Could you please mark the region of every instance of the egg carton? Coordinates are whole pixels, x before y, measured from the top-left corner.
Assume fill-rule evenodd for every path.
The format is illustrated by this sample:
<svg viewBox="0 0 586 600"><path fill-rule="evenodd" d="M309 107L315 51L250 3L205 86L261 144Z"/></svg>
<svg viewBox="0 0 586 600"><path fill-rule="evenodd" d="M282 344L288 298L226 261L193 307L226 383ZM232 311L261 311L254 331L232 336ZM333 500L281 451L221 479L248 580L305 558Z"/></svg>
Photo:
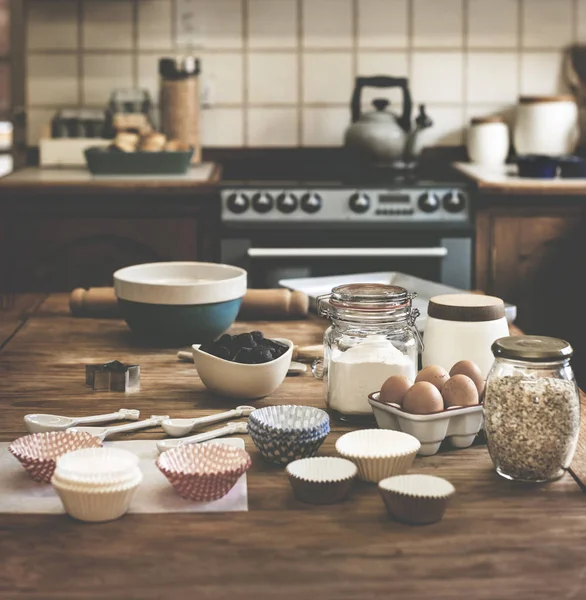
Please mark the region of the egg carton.
<svg viewBox="0 0 586 600"><path fill-rule="evenodd" d="M444 439L448 440L454 448L466 448L472 445L476 436L483 425L483 412L482 405L463 407L455 407L435 413L424 415L407 413L397 405L379 402L379 392L369 395L369 402L373 410L379 428L401 431L414 436L420 441L421 447L418 454L422 456L430 456L436 454Z"/></svg>

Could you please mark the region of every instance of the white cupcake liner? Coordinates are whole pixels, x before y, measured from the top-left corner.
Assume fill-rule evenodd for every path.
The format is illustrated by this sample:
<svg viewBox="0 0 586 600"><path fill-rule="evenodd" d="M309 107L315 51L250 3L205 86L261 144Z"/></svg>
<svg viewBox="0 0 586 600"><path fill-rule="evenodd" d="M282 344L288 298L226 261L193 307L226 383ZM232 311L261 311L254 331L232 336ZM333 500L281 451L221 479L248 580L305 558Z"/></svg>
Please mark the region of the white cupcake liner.
<svg viewBox="0 0 586 600"><path fill-rule="evenodd" d="M124 485L131 482L137 475L138 467L138 457L129 451L108 447L92 448L71 452L58 458L54 475L61 484L73 485L102 486L119 484Z"/></svg>
<svg viewBox="0 0 586 600"><path fill-rule="evenodd" d="M83 487L68 485L62 485L57 482L53 483L55 489L60 498L67 513L75 519L88 522L101 522L114 520L119 518L127 512L136 489L142 480L142 472L134 481L127 485L121 486L104 486L100 489L89 490Z"/></svg>
<svg viewBox="0 0 586 600"><path fill-rule="evenodd" d="M357 467L353 462L343 458L333 457L313 457L296 460L287 465L286 470L288 475L295 478L306 482L319 483L331 483L343 481L354 478L357 473Z"/></svg>
<svg viewBox="0 0 586 600"><path fill-rule="evenodd" d="M389 515L397 520L411 524L429 524L441 520L450 497L455 493L455 488L450 482L442 478L430 475L418 474L407 474L388 478L379 482L379 490L385 503Z"/></svg>
<svg viewBox="0 0 586 600"><path fill-rule="evenodd" d="M354 462L358 469L358 477L364 481L377 483L383 479L396 475L406 473L411 466L417 453L421 446L419 441L411 435L391 430L367 429L348 433L340 437L336 443L336 449L340 455Z"/></svg>

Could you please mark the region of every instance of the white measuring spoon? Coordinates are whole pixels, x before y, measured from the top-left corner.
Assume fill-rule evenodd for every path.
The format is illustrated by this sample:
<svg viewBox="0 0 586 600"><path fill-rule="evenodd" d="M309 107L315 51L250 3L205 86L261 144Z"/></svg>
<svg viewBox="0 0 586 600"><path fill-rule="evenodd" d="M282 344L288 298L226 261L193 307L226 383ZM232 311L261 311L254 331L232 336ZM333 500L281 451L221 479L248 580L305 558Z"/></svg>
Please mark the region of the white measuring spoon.
<svg viewBox="0 0 586 600"><path fill-rule="evenodd" d="M137 421L140 415L140 411L132 409L119 409L117 412L106 414L83 417L71 417L47 414L29 414L24 417L25 426L30 433L41 433L53 431L62 431L79 424L102 423L110 421L127 420Z"/></svg>
<svg viewBox="0 0 586 600"><path fill-rule="evenodd" d="M239 422L237 423L232 423L220 428L179 439L175 439L163 440L157 443L157 447L160 453L161 452L177 447L188 444L193 444L210 440L219 437L239 433L248 433L248 424L245 422Z"/></svg>
<svg viewBox="0 0 586 600"><path fill-rule="evenodd" d="M118 433L137 430L152 427L159 426L164 420L169 418L169 415L159 416L152 415L150 418L145 420L118 426L104 427L75 427L67 430L71 432L86 432L101 440L103 440L112 435Z"/></svg>
<svg viewBox="0 0 586 600"><path fill-rule="evenodd" d="M224 412L197 418L173 418L165 420L161 425L165 432L172 437L181 437L186 435L195 428L234 418L245 417L249 416L255 409L255 407L249 406L239 406L234 409Z"/></svg>

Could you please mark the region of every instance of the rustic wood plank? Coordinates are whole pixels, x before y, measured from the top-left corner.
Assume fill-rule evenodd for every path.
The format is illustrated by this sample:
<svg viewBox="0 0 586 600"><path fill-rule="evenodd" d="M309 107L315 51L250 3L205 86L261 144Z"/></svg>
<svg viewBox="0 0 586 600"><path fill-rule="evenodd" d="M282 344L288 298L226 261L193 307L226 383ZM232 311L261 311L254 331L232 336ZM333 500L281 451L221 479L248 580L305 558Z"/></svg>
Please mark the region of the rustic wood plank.
<svg viewBox="0 0 586 600"><path fill-rule="evenodd" d="M97 525L78 524L65 516L0 515L0 598L8 600L117 598L124 599L192 598L319 599L369 598L441 599L583 598L586 592L584 496L570 475L550 485L518 486L496 476L484 445L416 459L413 471L441 475L454 483L458 492L442 523L426 527L409 527L388 520L375 486L359 483L347 503L328 507L307 506L294 500L283 469L264 463L246 435L245 439L254 462L248 477L250 511L243 514L129 515L116 522ZM24 433L22 417L33 410L85 414L127 406L140 408L144 414L203 415L232 404L215 398L204 389L192 365L177 362L174 349L147 348L136 344L120 320L74 319L67 314L67 295L51 296L2 351L1 364L9 371L0 390L0 440L6 441ZM83 362L112 358L138 361L143 369L141 393L123 394L88 391L83 384ZM261 329L268 335L289 337L301 345L320 341L325 322L312 320L277 323L237 323L235 331ZM255 404L303 403L323 407L321 383L306 375L287 379L275 394ZM336 422L320 454L335 454L334 442L349 427ZM154 430L133 437L156 438L162 434Z"/></svg>
<svg viewBox="0 0 586 600"><path fill-rule="evenodd" d="M18 294L0 293L0 351L7 342L22 325L26 320L30 314L36 310L47 296L47 294L32 293L26 294Z"/></svg>

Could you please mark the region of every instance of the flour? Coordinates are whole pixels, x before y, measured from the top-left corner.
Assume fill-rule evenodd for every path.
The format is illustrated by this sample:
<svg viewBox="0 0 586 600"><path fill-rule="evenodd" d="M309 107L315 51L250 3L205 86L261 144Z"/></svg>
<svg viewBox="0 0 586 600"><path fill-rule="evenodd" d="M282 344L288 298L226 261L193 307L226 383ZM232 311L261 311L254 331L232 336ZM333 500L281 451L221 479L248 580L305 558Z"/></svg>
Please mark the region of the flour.
<svg viewBox="0 0 586 600"><path fill-rule="evenodd" d="M336 349L332 351L330 359L328 377L328 403L330 408L344 415L360 415L371 414L372 410L368 401L368 395L373 392L379 391L384 381L394 375L402 375L414 382L416 370L414 360L409 356L404 354L382 335L367 336L363 342L354 346L343 352Z"/></svg>

